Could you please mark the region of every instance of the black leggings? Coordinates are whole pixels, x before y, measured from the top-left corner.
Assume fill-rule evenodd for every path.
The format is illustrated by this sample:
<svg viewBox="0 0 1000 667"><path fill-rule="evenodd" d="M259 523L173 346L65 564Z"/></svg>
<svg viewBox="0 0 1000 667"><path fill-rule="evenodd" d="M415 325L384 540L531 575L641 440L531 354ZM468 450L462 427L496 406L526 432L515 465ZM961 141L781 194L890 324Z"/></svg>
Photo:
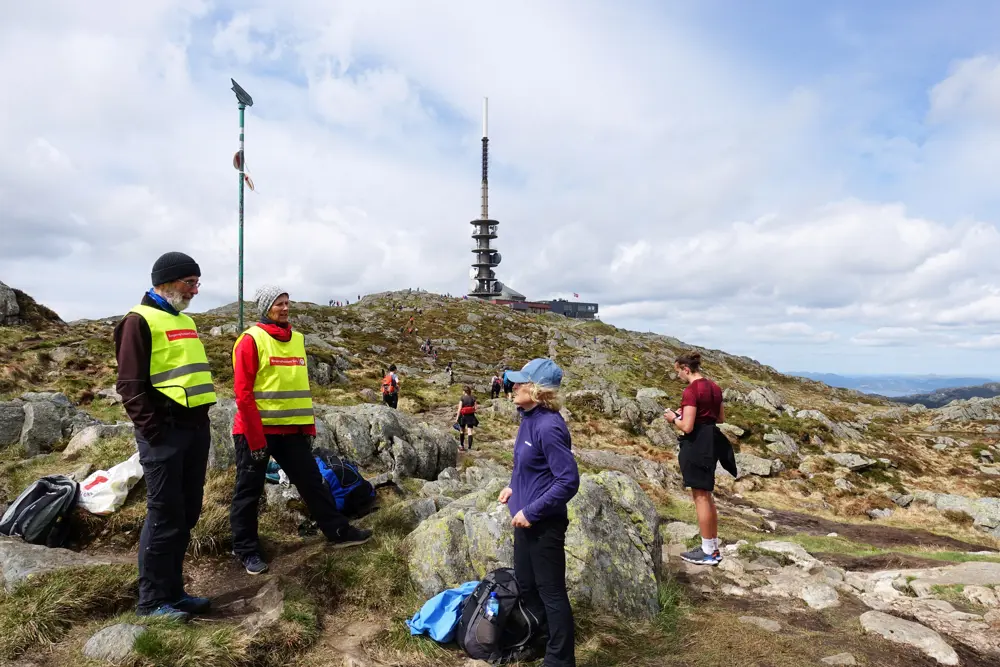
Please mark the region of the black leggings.
<svg viewBox="0 0 1000 667"><path fill-rule="evenodd" d="M568 521L565 517L551 517L537 522L529 528L514 528L514 563L515 575L528 608L539 618L544 618L548 627L548 639L543 667L575 667L575 656L574 621L565 581L565 537Z"/></svg>

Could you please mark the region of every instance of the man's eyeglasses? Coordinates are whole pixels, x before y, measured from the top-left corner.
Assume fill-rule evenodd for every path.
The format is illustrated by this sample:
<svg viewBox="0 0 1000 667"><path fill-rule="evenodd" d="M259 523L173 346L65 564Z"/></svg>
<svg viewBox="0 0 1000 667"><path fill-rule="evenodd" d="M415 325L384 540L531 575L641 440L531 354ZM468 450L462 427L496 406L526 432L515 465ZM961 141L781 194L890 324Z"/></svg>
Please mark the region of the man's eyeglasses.
<svg viewBox="0 0 1000 667"><path fill-rule="evenodd" d="M181 280L178 282L181 282L189 288L197 288L201 285L200 281L196 280Z"/></svg>

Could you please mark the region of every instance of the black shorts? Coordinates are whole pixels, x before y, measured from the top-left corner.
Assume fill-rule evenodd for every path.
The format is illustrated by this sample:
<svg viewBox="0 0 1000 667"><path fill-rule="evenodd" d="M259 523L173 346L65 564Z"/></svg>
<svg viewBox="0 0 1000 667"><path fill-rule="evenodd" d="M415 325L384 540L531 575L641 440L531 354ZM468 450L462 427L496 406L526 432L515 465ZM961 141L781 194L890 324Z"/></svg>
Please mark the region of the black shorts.
<svg viewBox="0 0 1000 667"><path fill-rule="evenodd" d="M678 459L684 486L688 488L710 491L714 491L715 481L715 473L717 460L714 433L716 427L707 424L696 426L692 433L680 438L680 448Z"/></svg>
<svg viewBox="0 0 1000 667"><path fill-rule="evenodd" d="M459 426L464 427L474 428L479 426L479 421L475 414L467 414L465 415L460 415L458 421Z"/></svg>

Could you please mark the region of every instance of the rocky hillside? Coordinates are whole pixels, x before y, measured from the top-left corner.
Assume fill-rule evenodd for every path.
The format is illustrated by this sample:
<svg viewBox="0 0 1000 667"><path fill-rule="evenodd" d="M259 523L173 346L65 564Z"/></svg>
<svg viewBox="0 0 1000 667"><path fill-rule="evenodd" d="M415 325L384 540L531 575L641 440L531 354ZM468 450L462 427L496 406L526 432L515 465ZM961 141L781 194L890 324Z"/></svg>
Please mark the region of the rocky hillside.
<svg viewBox="0 0 1000 667"><path fill-rule="evenodd" d="M893 399L897 402L909 405L923 405L929 408L935 408L942 407L956 400L967 400L973 398L992 398L1000 395L1000 383L992 382L979 385L938 389L930 393L905 396Z"/></svg>
<svg viewBox="0 0 1000 667"><path fill-rule="evenodd" d="M728 548L722 567L709 571L684 567L676 556L697 535L692 504L678 482L676 439L661 417L664 408L677 406L682 388L672 370L673 358L690 346L666 336L625 331L605 324L514 313L504 307L406 290L368 296L346 308L294 303L292 324L305 333L320 424L316 443L358 458L369 475L398 483L380 492L379 510L362 520L378 537L358 551L325 552L293 488L269 484L260 526L274 564L272 574L251 581L228 556L228 507L233 478L230 350L236 337L235 304L196 316L222 399L214 409L211 471L187 566L190 590L213 595L219 608L208 620L183 627L151 623L127 613L134 601L134 554L144 512L144 487L140 481L121 510L104 518L77 512L69 550L44 550L0 538L0 659L23 665L100 664L110 656L133 665L465 665L458 650L409 636L403 623L429 595L511 562L510 523L493 498L508 478L517 413L507 400L488 401L486 385L495 368L552 356L565 370L566 413L584 480L571 509L568 580L578 617L580 665L730 665L794 666L807 664L988 665L1000 662L1000 553L999 399L971 399L936 409L908 406L780 374L750 359L702 349L707 373L725 388L729 436L738 452L739 476L719 475L720 533ZM135 446L114 390L112 330L117 318L61 324L48 318L0 328L0 505L42 473L85 474L128 458ZM474 452L459 453L451 422L463 383L474 385L484 406ZM399 413L375 404L383 368L396 362L403 379ZM419 349L429 338L437 358Z"/></svg>

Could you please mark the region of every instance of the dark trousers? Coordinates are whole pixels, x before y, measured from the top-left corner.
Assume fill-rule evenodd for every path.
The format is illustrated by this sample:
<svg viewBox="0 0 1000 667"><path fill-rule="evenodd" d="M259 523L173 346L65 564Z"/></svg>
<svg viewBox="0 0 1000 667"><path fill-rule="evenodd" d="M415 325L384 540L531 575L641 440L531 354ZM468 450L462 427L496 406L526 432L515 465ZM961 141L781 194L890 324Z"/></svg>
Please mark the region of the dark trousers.
<svg viewBox="0 0 1000 667"><path fill-rule="evenodd" d="M147 513L140 538L138 557L139 575L139 610L150 611L162 605L175 603L184 595L183 564L192 529L196 524L201 512L210 441L210 429L207 425L195 428L169 428L155 445L150 445L137 431L136 439L147 488Z"/></svg>
<svg viewBox="0 0 1000 667"><path fill-rule="evenodd" d="M323 480L311 451L309 437L303 434L266 435L268 451L295 486L307 507L310 515L328 539L335 539L349 524L346 518L337 511L332 495L323 484ZM230 514L234 551L240 558L259 553L258 516L259 502L265 486L267 461L256 462L252 459L245 435L234 435L237 467L236 484Z"/></svg>
<svg viewBox="0 0 1000 667"><path fill-rule="evenodd" d="M383 394L383 400L384 404L396 410L398 403L398 393L394 393L392 394Z"/></svg>
<svg viewBox="0 0 1000 667"><path fill-rule="evenodd" d="M491 389L491 399L495 399L500 397L499 396L501 392L501 388L498 386L492 386Z"/></svg>
<svg viewBox="0 0 1000 667"><path fill-rule="evenodd" d="M515 575L528 608L538 617L546 620L548 631L544 667L575 667L574 638L574 622L565 582L565 535L569 520L562 517L553 517L536 522L529 528L514 528L514 565Z"/></svg>

